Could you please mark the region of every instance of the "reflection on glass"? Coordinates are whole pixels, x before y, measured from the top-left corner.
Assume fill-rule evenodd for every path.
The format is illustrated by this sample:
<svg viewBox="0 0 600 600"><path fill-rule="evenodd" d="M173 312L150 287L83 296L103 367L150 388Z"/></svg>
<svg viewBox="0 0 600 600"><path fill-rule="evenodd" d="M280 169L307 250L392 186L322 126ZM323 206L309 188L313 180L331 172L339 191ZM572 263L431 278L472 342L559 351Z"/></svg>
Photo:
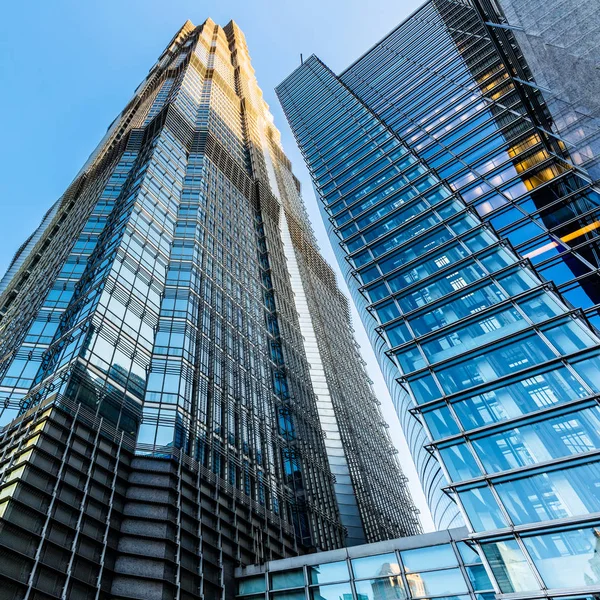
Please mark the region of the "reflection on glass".
<svg viewBox="0 0 600 600"><path fill-rule="evenodd" d="M526 478L512 480L497 484L496 488L501 499L515 524L527 523L591 513L600 511L600 462L592 462L570 468L564 468Z"/></svg>
<svg viewBox="0 0 600 600"><path fill-rule="evenodd" d="M476 395L471 395L453 404L454 409L466 431L472 429L511 418L516 417L553 405L584 397L588 394L583 387L566 368L562 366L549 371L532 375L528 377L496 389L482 392Z"/></svg>
<svg viewBox="0 0 600 600"><path fill-rule="evenodd" d="M490 590L494 588L487 574L483 565L472 566L466 567L467 572L470 581L475 591L481 591Z"/></svg>
<svg viewBox="0 0 600 600"><path fill-rule="evenodd" d="M600 448L600 408L594 407L575 412L572 411L565 415L526 425L494 435L473 440L473 445L487 472L492 473L538 463L565 456L578 454Z"/></svg>
<svg viewBox="0 0 600 600"><path fill-rule="evenodd" d="M440 449L439 451L451 479L454 482L471 479L482 475L481 470L477 464L473 455L466 444L462 443Z"/></svg>
<svg viewBox="0 0 600 600"><path fill-rule="evenodd" d="M400 567L396 555L393 553L366 557L352 560L352 566L355 578L360 579L372 578L386 576L396 575L400 574Z"/></svg>
<svg viewBox="0 0 600 600"><path fill-rule="evenodd" d="M299 587L303 587L305 582L304 579L304 574L302 569L297 569L293 570L271 573L271 589L275 590Z"/></svg>
<svg viewBox="0 0 600 600"><path fill-rule="evenodd" d="M441 545L421 548L401 552L402 561L407 572L414 572L424 570L457 566L458 562L455 554L450 544Z"/></svg>
<svg viewBox="0 0 600 600"><path fill-rule="evenodd" d="M584 528L525 538L523 541L546 585L550 588L589 586L600 584L600 527Z"/></svg>
<svg viewBox="0 0 600 600"><path fill-rule="evenodd" d="M356 591L358 600L405 600L407 596L400 577L387 577L379 579L360 581L356 581Z"/></svg>
<svg viewBox="0 0 600 600"><path fill-rule="evenodd" d="M310 583L312 584L321 583L327 583L347 580L350 578L348 568L346 561L336 562L318 565L308 567Z"/></svg>
<svg viewBox="0 0 600 600"><path fill-rule="evenodd" d="M416 598L431 595L448 595L459 594L468 592L467 585L459 568L439 571L434 571L422 573L407 573L406 576L412 596Z"/></svg>
<svg viewBox="0 0 600 600"><path fill-rule="evenodd" d="M350 583L342 583L344 584L339 584L320 586L310 588L310 596L311 600L353 600L352 592Z"/></svg>
<svg viewBox="0 0 600 600"><path fill-rule="evenodd" d="M516 540L513 539L481 545L501 592L506 593L519 592L539 590L540 588Z"/></svg>
<svg viewBox="0 0 600 600"><path fill-rule="evenodd" d="M461 502L475 531L480 531L498 529L506 527L506 523L495 499L491 491L488 487L476 487L458 493Z"/></svg>
<svg viewBox="0 0 600 600"><path fill-rule="evenodd" d="M474 547L471 546L464 542L458 542L457 547L464 563L467 565L472 564L476 564L481 563L481 558L479 554Z"/></svg>

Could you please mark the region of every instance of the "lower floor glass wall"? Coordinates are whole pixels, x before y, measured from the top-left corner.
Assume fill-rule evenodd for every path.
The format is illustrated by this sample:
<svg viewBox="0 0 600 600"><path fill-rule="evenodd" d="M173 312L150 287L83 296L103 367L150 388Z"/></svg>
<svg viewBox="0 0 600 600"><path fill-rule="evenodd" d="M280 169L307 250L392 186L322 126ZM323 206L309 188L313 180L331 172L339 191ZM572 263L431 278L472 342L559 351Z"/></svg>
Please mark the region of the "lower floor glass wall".
<svg viewBox="0 0 600 600"><path fill-rule="evenodd" d="M282 560L238 570L238 598L245 600L409 600L443 598L447 600L493 600L494 589L479 555L470 545L463 541L467 534L466 529L462 528L314 554Z"/></svg>
<svg viewBox="0 0 600 600"><path fill-rule="evenodd" d="M600 589L600 523L592 523L585 526L581 524L541 531L533 531L486 540L470 541L466 527L275 561L236 570L238 600L493 600L496 594L521 600L559 597L566 600L592 600ZM483 551L485 562L476 549L476 543Z"/></svg>

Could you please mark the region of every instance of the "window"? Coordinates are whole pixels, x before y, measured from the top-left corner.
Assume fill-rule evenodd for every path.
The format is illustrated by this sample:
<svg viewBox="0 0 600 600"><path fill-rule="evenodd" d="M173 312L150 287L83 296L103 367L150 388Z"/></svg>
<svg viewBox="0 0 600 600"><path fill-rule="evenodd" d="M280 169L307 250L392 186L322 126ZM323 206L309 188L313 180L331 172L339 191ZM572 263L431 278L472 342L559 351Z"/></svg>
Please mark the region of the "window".
<svg viewBox="0 0 600 600"><path fill-rule="evenodd" d="M400 568L397 557L394 553L387 554L365 557L352 560L352 567L354 574L357 579L370 578L394 575L400 574Z"/></svg>
<svg viewBox="0 0 600 600"><path fill-rule="evenodd" d="M349 573L346 561L341 561L313 566L308 567L310 584L324 583L328 583L347 580L349 579Z"/></svg>

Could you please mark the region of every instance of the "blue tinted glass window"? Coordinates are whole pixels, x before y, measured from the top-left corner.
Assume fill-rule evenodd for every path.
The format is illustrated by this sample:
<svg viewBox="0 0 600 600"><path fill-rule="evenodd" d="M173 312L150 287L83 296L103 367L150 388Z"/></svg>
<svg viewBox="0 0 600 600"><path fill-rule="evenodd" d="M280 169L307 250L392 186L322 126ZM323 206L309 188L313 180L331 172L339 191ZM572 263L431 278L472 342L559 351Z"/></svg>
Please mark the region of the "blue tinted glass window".
<svg viewBox="0 0 600 600"><path fill-rule="evenodd" d="M456 481L467 480L482 475L481 471L477 464L473 455L466 444L457 444L455 445L440 449L440 454L445 465L448 471L452 481Z"/></svg>
<svg viewBox="0 0 600 600"><path fill-rule="evenodd" d="M310 588L310 596L311 600L337 600L349 598L352 598L352 590L349 583L344 583L342 584L337 584L321 586Z"/></svg>
<svg viewBox="0 0 600 600"><path fill-rule="evenodd" d="M355 578L359 579L370 578L393 575L398 575L400 572L400 567L395 553L386 554L354 559L351 561Z"/></svg>
<svg viewBox="0 0 600 600"><path fill-rule="evenodd" d="M600 575L597 568L598 542L600 534L597 526L524 538L523 542L548 588L571 588L588 586L600 583Z"/></svg>
<svg viewBox="0 0 600 600"><path fill-rule="evenodd" d="M254 593L264 592L266 588L266 583L264 574L259 576L247 578L239 580L238 585L238 593L241 595L255 594Z"/></svg>
<svg viewBox="0 0 600 600"><path fill-rule="evenodd" d="M459 492L459 496L462 504L475 531L481 531L499 529L507 526L500 509L490 489L482 486Z"/></svg>
<svg viewBox="0 0 600 600"><path fill-rule="evenodd" d="M468 586L464 578L460 569L449 569L440 571L433 571L415 574L407 574L407 580L412 594L414 598L432 595L448 595L466 593L468 590Z"/></svg>
<svg viewBox="0 0 600 600"><path fill-rule="evenodd" d="M592 513L600 511L600 462L592 462L583 465L556 470L525 478L516 479L496 484L496 489L515 525Z"/></svg>
<svg viewBox="0 0 600 600"><path fill-rule="evenodd" d="M502 593L524 592L539 590L540 587L535 578L519 545L516 540L511 539L504 541L482 545L486 557Z"/></svg>
<svg viewBox="0 0 600 600"><path fill-rule="evenodd" d="M349 573L346 561L338 561L340 562L327 563L308 567L310 583L312 584L321 583L326 583L349 580Z"/></svg>
<svg viewBox="0 0 600 600"><path fill-rule="evenodd" d="M425 570L458 566L457 558L451 545L447 544L445 545L434 546L402 551L401 558L406 571L409 572L416 572Z"/></svg>
<svg viewBox="0 0 600 600"><path fill-rule="evenodd" d="M381 579L358 581L355 584L357 596L358 600L405 600L407 597L402 581L401 577L389 577Z"/></svg>

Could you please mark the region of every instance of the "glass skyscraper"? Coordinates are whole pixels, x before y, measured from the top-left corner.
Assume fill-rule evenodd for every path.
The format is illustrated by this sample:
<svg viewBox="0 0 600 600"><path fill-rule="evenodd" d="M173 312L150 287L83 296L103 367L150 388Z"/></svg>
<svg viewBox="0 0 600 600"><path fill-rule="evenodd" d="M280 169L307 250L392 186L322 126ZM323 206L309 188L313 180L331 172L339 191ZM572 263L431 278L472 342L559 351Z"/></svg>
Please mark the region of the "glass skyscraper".
<svg viewBox="0 0 600 600"><path fill-rule="evenodd" d="M66 192L48 212L39 228L19 250L0 286L0 597L5 598L216 599L232 597L234 567L306 552L419 533L420 525L352 335L347 301L338 289L333 272L321 257L290 165L252 69L244 36L233 21L222 29L209 19L198 28L187 22L169 44Z"/></svg>
<svg viewBox="0 0 600 600"><path fill-rule="evenodd" d="M338 76L313 55L278 86L277 93L310 170L331 241L382 367L438 528L456 524L462 514L494 577L497 592L531 598L556 595L589 594L600 591L600 340L598 336L600 291L600 191L563 138L510 28L488 13L491 2L460 0L430 0Z"/></svg>

